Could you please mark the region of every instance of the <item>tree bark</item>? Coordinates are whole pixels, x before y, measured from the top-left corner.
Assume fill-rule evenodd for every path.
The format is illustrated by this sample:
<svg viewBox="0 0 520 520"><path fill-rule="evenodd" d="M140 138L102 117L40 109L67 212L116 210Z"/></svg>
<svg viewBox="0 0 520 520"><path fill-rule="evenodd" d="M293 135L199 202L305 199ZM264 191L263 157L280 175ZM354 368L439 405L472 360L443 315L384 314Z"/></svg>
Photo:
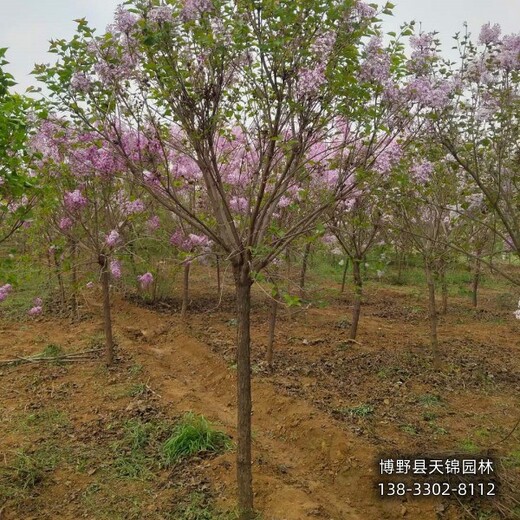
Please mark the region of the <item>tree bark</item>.
<svg viewBox="0 0 520 520"><path fill-rule="evenodd" d="M239 520L252 520L254 515L253 508L251 437L251 414L252 410L251 387L250 321L251 287L252 283L250 269L248 262L234 266L234 272L236 296L237 328L237 428L238 432L237 447L237 472Z"/></svg>
<svg viewBox="0 0 520 520"><path fill-rule="evenodd" d="M78 287L77 260L77 242L72 239L70 244L71 250L71 310L72 320L75 320L79 318L77 296Z"/></svg>
<svg viewBox="0 0 520 520"><path fill-rule="evenodd" d="M478 257L475 261L475 267L473 275L472 288L472 303L474 308L478 308L478 292L480 280L481 270L481 262Z"/></svg>
<svg viewBox="0 0 520 520"><path fill-rule="evenodd" d="M104 255L100 255L98 260L101 270L101 276L103 299L104 330L105 334L105 357L107 366L111 366L114 361L114 346L112 330L112 323L110 305L110 282L109 259Z"/></svg>
<svg viewBox="0 0 520 520"><path fill-rule="evenodd" d="M443 268L440 275L441 286L442 298L442 307L441 311L442 315L446 315L448 310L448 288L445 269Z"/></svg>
<svg viewBox="0 0 520 520"><path fill-rule="evenodd" d="M300 277L300 297L303 299L305 296L305 287L306 275L308 264L308 259L310 254L311 248L311 244L312 243L308 242L305 247L304 252L301 270Z"/></svg>
<svg viewBox="0 0 520 520"><path fill-rule="evenodd" d="M429 306L430 332L430 337L434 366L438 370L440 367L440 357L438 345L437 326L437 320L438 322L435 294L435 285L432 268L427 261L425 267L426 280L428 288Z"/></svg>
<svg viewBox="0 0 520 520"><path fill-rule="evenodd" d="M181 319L185 319L187 315L188 306L189 302L189 280L190 266L191 262L187 261L184 263L183 280L183 291L181 311Z"/></svg>
<svg viewBox="0 0 520 520"><path fill-rule="evenodd" d="M58 282L60 293L60 313L63 313L65 310L65 304L66 298L65 287L61 270L61 264L57 250L55 249L53 254L55 271Z"/></svg>
<svg viewBox="0 0 520 520"><path fill-rule="evenodd" d="M273 351L275 336L275 332L277 316L278 304L279 292L277 288L275 288L273 298L270 305L269 316L269 332L267 348L267 363L270 369L272 368L273 356Z"/></svg>
<svg viewBox="0 0 520 520"><path fill-rule="evenodd" d="M363 288L363 283L361 273L361 265L362 259L354 258L353 261L353 271L354 293L354 303L353 308L352 321L350 333L350 339L356 340L357 335L359 322L361 311Z"/></svg>
<svg viewBox="0 0 520 520"><path fill-rule="evenodd" d="M218 255L216 257L216 264L217 284L217 288L219 297L220 297L221 289L221 278L220 259Z"/></svg>
<svg viewBox="0 0 520 520"><path fill-rule="evenodd" d="M341 294L343 294L345 289L346 283L347 271L348 273L349 260L347 256L345 259L345 263L343 273L341 289Z"/></svg>
<svg viewBox="0 0 520 520"><path fill-rule="evenodd" d="M398 265L398 273L397 280L398 284L401 284L402 282L403 267L404 259L404 254L402 253L399 254Z"/></svg>

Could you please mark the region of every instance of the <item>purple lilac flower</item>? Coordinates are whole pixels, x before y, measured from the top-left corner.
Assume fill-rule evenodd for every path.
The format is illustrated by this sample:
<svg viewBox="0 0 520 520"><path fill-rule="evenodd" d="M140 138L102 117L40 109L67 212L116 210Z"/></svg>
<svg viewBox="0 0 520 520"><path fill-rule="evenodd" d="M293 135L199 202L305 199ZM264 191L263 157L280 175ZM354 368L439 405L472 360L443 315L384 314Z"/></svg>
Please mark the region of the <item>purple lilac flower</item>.
<svg viewBox="0 0 520 520"><path fill-rule="evenodd" d="M419 163L413 165L410 170L413 178L417 183L423 184L427 183L430 179L434 169L433 164L429 161L426 160Z"/></svg>
<svg viewBox="0 0 520 520"><path fill-rule="evenodd" d="M145 209L144 203L141 200L137 199L137 200L125 202L123 206L123 211L126 216L130 215L143 212Z"/></svg>
<svg viewBox="0 0 520 520"><path fill-rule="evenodd" d="M119 31L123 33L129 33L133 28L138 21L136 16L132 13L125 9L120 4L116 10L114 20L114 27Z"/></svg>
<svg viewBox="0 0 520 520"><path fill-rule="evenodd" d="M183 19L188 21L197 19L198 15L213 8L212 0L185 0L183 8L181 14Z"/></svg>
<svg viewBox="0 0 520 520"><path fill-rule="evenodd" d="M73 220L68 217L64 217L59 221L58 225L59 229L63 231L67 231L70 230L73 226Z"/></svg>
<svg viewBox="0 0 520 520"><path fill-rule="evenodd" d="M121 269L121 265L119 261L115 259L110 261L109 267L111 275L116 279L120 279L122 274Z"/></svg>
<svg viewBox="0 0 520 520"><path fill-rule="evenodd" d="M243 214L247 213L248 209L248 202L246 198L242 197L235 197L237 196L230 198L229 204L230 208L237 213L242 214Z"/></svg>
<svg viewBox="0 0 520 520"><path fill-rule="evenodd" d="M12 291L12 287L11 284L6 284L0 287L0 302L3 302L8 296L11 292Z"/></svg>
<svg viewBox="0 0 520 520"><path fill-rule="evenodd" d="M79 189L73 190L75 191L65 193L64 198L64 203L66 208L70 211L76 211L80 210L85 207L88 203L87 199L84 196Z"/></svg>
<svg viewBox="0 0 520 520"><path fill-rule="evenodd" d="M139 282L142 289L146 289L151 286L154 280L153 275L149 272L137 277Z"/></svg>
<svg viewBox="0 0 520 520"><path fill-rule="evenodd" d="M85 93L89 91L92 83L88 76L81 72L76 72L72 77L70 85L71 85L72 90L81 93Z"/></svg>
<svg viewBox="0 0 520 520"><path fill-rule="evenodd" d="M114 247L116 246L121 242L120 235L117 230L112 230L107 236L105 241L106 243L109 247Z"/></svg>
<svg viewBox="0 0 520 520"><path fill-rule="evenodd" d="M489 22L482 26L479 37L478 41L480 44L487 45L494 44L498 43L500 39L501 29L500 25L498 24L491 25Z"/></svg>
<svg viewBox="0 0 520 520"><path fill-rule="evenodd" d="M32 316L37 316L43 313L43 308L40 306L33 306L28 312L29 315Z"/></svg>
<svg viewBox="0 0 520 520"><path fill-rule="evenodd" d="M155 215L150 218L146 223L147 227L150 232L152 232L158 229L161 225L159 217Z"/></svg>
<svg viewBox="0 0 520 520"><path fill-rule="evenodd" d="M148 17L151 22L156 24L163 23L172 22L172 11L170 7L166 6L158 6L160 7L155 7L150 10L148 14Z"/></svg>

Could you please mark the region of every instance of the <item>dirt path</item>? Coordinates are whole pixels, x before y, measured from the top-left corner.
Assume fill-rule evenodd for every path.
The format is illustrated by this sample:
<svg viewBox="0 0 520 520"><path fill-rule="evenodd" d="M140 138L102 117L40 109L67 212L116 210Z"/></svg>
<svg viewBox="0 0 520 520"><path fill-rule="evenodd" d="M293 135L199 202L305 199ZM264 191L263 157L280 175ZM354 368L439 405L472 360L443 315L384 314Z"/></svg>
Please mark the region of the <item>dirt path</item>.
<svg viewBox="0 0 520 520"><path fill-rule="evenodd" d="M428 520L436 518L433 504L421 502L421 507L400 502L379 500L374 492L372 479L377 469L377 451L362 439L337 427L328 416L314 408L304 400L282 394L268 382L255 379L253 386L254 475L256 491L256 506L264 513L266 520L300 520L316 518L326 518L332 520L374 520L400 518ZM153 377L150 383L166 403L172 402L177 409L193 410L223 424L230 433L235 432L235 373L224 361L175 323L165 332L164 318L152 312L128 306L125 313L119 313L116 329L124 336L127 326L138 323L147 323L147 329L143 341L125 341L124 347L132 350L133 354ZM230 454L216 460L212 465L213 479L221 487L217 490L232 501L229 491L234 489L234 455Z"/></svg>

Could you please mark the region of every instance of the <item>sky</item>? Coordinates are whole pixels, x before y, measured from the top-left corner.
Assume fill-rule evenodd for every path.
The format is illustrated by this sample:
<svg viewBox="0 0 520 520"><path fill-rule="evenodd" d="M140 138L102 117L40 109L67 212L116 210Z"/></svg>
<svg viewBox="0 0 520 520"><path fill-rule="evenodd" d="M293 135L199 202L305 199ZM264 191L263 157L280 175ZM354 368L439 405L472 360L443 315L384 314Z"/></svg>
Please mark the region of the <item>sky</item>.
<svg viewBox="0 0 520 520"><path fill-rule="evenodd" d="M11 63L7 68L14 76L18 83L17 90L22 93L30 85L35 85L35 79L29 75L35 63L47 63L53 61L53 55L47 54L48 42L51 38L69 38L74 34L75 26L74 19L85 17L89 20L90 25L102 33L110 22L114 11L121 0L15 0L0 0L0 47L8 47L7 59ZM451 36L463 29L463 23L467 22L471 31L477 35L482 25L488 21L501 24L505 33L520 32L520 0L392 0L396 4L393 17L385 21L385 27L388 31L397 30L403 22L413 20L422 23L422 29L426 31L436 30L447 49L452 46Z"/></svg>

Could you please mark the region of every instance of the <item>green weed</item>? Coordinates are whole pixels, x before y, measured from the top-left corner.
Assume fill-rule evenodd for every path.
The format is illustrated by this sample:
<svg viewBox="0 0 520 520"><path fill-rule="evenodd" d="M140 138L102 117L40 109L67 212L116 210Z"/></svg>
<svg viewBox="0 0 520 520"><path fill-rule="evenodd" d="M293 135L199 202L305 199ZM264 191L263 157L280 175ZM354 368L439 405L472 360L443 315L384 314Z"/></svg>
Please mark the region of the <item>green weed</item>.
<svg viewBox="0 0 520 520"><path fill-rule="evenodd" d="M162 450L165 464L169 465L173 464L182 459L187 458L193 455L211 452L215 453L219 453L231 448L232 444L228 435L223 432L217 430L202 416L188 412L183 417L174 430L172 434L163 445Z"/></svg>

